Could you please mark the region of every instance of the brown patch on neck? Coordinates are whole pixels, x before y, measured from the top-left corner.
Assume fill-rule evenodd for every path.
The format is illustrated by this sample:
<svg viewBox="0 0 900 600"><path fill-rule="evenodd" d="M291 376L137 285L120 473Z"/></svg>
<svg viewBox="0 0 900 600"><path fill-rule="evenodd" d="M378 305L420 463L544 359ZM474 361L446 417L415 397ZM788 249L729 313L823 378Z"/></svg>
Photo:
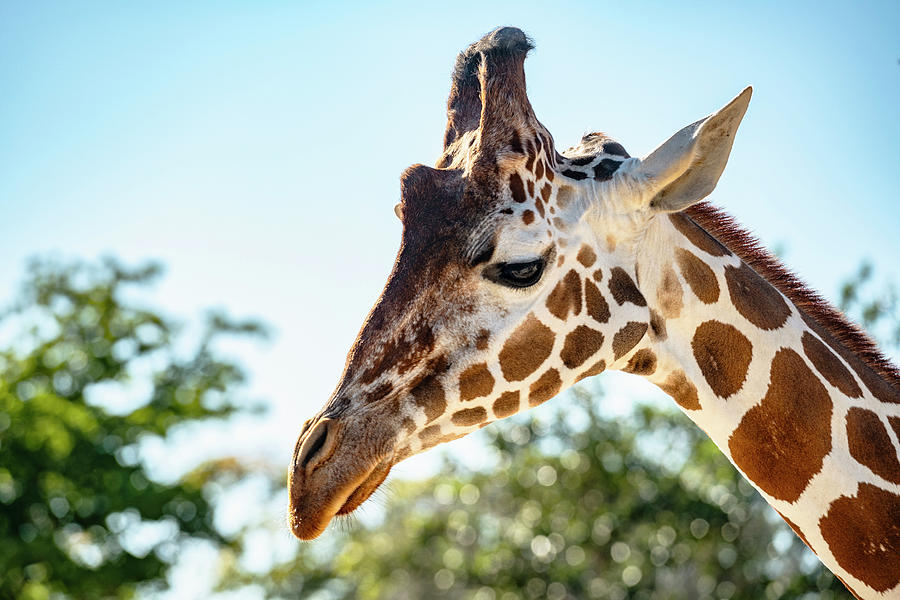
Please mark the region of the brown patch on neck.
<svg viewBox="0 0 900 600"><path fill-rule="evenodd" d="M829 382L833 386L849 397L858 398L862 396L862 392L851 373L827 346L808 332L803 332L802 343L805 353L816 368Z"/></svg>
<svg viewBox="0 0 900 600"><path fill-rule="evenodd" d="M832 449L831 430L832 402L824 386L794 350L782 347L773 358L771 369L771 383L761 403L748 410L729 439L728 446L735 464L755 483L768 494L777 499L792 502L798 499L814 476L821 471L824 459Z"/></svg>
<svg viewBox="0 0 900 600"><path fill-rule="evenodd" d="M900 496L867 483L861 483L854 497L843 496L832 502L828 512L819 522L821 532L839 565L852 575L878 592L885 592L900 585Z"/></svg>
<svg viewBox="0 0 900 600"><path fill-rule="evenodd" d="M663 268L661 283L657 291L657 303L663 316L668 319L674 319L680 316L683 305L683 291L675 273L671 266L667 265Z"/></svg>
<svg viewBox="0 0 900 600"><path fill-rule="evenodd" d="M720 291L716 275L709 266L690 251L679 248L675 248L676 260L682 275L689 286L698 299L707 304L715 303L718 299Z"/></svg>
<svg viewBox="0 0 900 600"><path fill-rule="evenodd" d="M614 359L617 360L626 354L638 344L645 334L648 328L646 323L631 321L621 328L614 336L612 344L614 355Z"/></svg>
<svg viewBox="0 0 900 600"><path fill-rule="evenodd" d="M683 213L675 213L669 215L670 220L676 229L698 248L711 255L716 256L725 256L731 254L726 247L716 239L708 232L686 216L687 210Z"/></svg>
<svg viewBox="0 0 900 600"><path fill-rule="evenodd" d="M848 412L846 419L846 424L849 447L850 452L854 459L888 481L900 484L900 460L898 460L897 451L891 441L886 428L877 414L871 411L857 407L852 407Z"/></svg>
<svg viewBox="0 0 900 600"><path fill-rule="evenodd" d="M529 391L529 405L533 407L547 401L558 393L561 387L562 383L560 376L557 370L551 368L530 386Z"/></svg>
<svg viewBox="0 0 900 600"><path fill-rule="evenodd" d="M649 349L645 348L637 351L629 360L627 364L622 370L626 372L644 376L648 376L654 373L656 369L657 361L656 355Z"/></svg>
<svg viewBox="0 0 900 600"><path fill-rule="evenodd" d="M650 308L650 329L652 337L661 341L667 339L667 333L665 321L662 316L654 310Z"/></svg>
<svg viewBox="0 0 900 600"><path fill-rule="evenodd" d="M712 391L721 398L726 398L737 392L744 383L752 357L752 344L739 330L731 325L714 320L709 320L701 324L695 331L691 344L695 359Z"/></svg>
<svg viewBox="0 0 900 600"><path fill-rule="evenodd" d="M868 335L789 271L750 234L736 223L733 218L707 202L701 202L685 210L682 216L701 228L730 250L790 300L808 318L829 334L822 339L844 357L870 388L876 397L886 402L900 402L900 371L880 351ZM880 385L876 382L868 383L862 372L868 372L870 381L875 375L882 380ZM671 220L678 228L677 219ZM849 360L845 354L852 356L854 360Z"/></svg>
<svg viewBox="0 0 900 600"><path fill-rule="evenodd" d="M683 371L677 370L669 374L664 382L658 386L669 395L682 407L689 410L699 410L701 407L696 386L688 379Z"/></svg>
<svg viewBox="0 0 900 600"><path fill-rule="evenodd" d="M774 330L784 325L791 313L787 303L775 287L769 284L750 267L745 262L737 268L729 265L725 267L725 278L732 303L738 312L754 325L764 330Z"/></svg>

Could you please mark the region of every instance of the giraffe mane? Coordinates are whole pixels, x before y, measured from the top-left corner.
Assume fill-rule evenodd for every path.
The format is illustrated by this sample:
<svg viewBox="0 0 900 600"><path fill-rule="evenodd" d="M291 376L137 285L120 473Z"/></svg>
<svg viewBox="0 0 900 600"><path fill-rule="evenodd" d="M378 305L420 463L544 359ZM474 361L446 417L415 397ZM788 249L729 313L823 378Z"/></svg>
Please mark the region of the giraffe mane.
<svg viewBox="0 0 900 600"><path fill-rule="evenodd" d="M707 201L703 201L688 208L684 211L692 220L730 250L794 303L800 310L826 330L835 340L857 356L867 366L895 388L900 388L900 371L882 352L869 335L817 292L813 290L780 262L755 236L739 225L733 217Z"/></svg>

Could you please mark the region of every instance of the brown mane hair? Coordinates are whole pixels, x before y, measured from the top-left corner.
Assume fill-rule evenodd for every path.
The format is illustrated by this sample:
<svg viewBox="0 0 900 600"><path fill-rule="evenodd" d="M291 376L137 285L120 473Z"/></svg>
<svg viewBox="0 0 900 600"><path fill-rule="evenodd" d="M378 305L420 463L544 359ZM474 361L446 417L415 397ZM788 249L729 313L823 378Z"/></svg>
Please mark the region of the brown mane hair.
<svg viewBox="0 0 900 600"><path fill-rule="evenodd" d="M757 238L744 229L728 214L708 202L704 201L687 208L684 213L747 264L789 299L804 313L823 328L839 343L858 357L862 362L895 388L900 389L900 371L879 349L873 340L865 332L819 294L808 287L761 244Z"/></svg>

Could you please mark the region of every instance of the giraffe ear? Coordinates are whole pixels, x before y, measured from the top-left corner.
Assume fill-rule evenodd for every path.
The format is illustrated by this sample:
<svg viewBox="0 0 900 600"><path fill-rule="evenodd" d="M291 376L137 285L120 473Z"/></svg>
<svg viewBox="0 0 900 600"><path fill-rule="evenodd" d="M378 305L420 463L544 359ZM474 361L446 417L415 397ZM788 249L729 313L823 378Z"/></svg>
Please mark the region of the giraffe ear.
<svg viewBox="0 0 900 600"><path fill-rule="evenodd" d="M653 192L649 202L650 208L662 212L675 212L680 211L708 196L714 189L724 169L730 154L736 132L747 109L753 89L748 87L726 105L715 113L688 126L681 130L642 160L637 172L649 183Z"/></svg>

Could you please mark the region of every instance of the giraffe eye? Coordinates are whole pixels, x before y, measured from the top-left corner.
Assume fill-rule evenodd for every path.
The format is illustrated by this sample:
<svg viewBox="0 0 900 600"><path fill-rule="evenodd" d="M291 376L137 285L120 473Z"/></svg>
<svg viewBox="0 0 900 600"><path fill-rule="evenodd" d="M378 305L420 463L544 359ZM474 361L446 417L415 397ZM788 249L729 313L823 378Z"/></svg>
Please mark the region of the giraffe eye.
<svg viewBox="0 0 900 600"><path fill-rule="evenodd" d="M524 288L532 286L540 280L544 269L545 260L542 258L531 261L514 263L499 263L491 266L485 269L484 276L494 282L508 287L519 288Z"/></svg>

